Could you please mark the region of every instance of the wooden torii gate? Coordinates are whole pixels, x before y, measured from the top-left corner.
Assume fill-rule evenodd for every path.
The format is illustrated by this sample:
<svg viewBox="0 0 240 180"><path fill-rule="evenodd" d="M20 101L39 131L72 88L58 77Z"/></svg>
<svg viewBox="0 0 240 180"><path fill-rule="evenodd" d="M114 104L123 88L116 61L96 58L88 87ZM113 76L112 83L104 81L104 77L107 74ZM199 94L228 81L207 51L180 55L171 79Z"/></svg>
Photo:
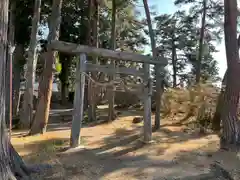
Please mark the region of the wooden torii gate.
<svg viewBox="0 0 240 180"><path fill-rule="evenodd" d="M74 107L71 132L70 145L72 148L79 146L80 140L80 132L82 124L83 118L84 93L85 79L85 72L91 71L95 71L102 72L109 74L126 74L131 75L138 76L143 78L143 83L137 86L138 90L143 90L144 112L144 138L144 142L150 142L152 139L151 107L152 83L150 75L150 63L156 66L159 72L157 74L157 87L156 92L161 92L161 69L167 65L167 60L161 57L157 60L153 60L152 57L134 53L115 51L106 49L98 48L82 45L66 42L54 40L50 42L48 46L49 50L63 52L73 54L80 55L79 61L77 66L76 77L76 84L74 102ZM86 55L100 56L106 58L114 60L119 60L130 61L139 63L143 63L143 69L138 70L134 68L117 67L113 67L110 65L99 65L95 64L87 63ZM157 107L155 118L160 118L160 99L156 99ZM136 88L136 93L138 91Z"/></svg>

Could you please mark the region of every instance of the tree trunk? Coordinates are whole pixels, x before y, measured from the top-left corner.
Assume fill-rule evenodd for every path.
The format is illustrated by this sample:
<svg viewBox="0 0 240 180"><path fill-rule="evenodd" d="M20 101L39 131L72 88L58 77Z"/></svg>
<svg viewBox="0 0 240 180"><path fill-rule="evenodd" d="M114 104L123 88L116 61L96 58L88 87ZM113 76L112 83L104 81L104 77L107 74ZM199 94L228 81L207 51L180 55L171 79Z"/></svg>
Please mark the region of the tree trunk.
<svg viewBox="0 0 240 180"><path fill-rule="evenodd" d="M14 149L11 144L9 140L9 138L7 134L5 120L5 109L6 105L5 98L6 93L5 89L6 81L5 83L6 65L7 54L8 42L7 38L8 24L8 13L9 1L7 0L3 0L1 1L0 2L0 10L1 14L0 19L0 58L1 58L0 63L0 84L1 82L0 91L1 91L0 96L1 111L0 116L0 127L1 125L0 132L0 179L5 180L14 180L22 178L25 178L28 174L28 170L20 157Z"/></svg>
<svg viewBox="0 0 240 180"><path fill-rule="evenodd" d="M149 32L151 42L152 54L155 59L157 56L156 46L155 35L153 30L152 25L150 14L149 8L147 0L143 0L144 7L147 20ZM160 118L155 118L155 122L154 129L156 130L160 128ZM162 93L161 92L157 92L155 93L159 93L157 97L158 97L160 98L156 100L159 101L161 100ZM157 68L158 69L155 65L155 72L157 72Z"/></svg>
<svg viewBox="0 0 240 180"><path fill-rule="evenodd" d="M88 18L85 18L88 16L89 12L89 8L88 3L89 3L88 1L90 0L82 2L84 3L84 4L82 8L82 11L80 15L81 19L80 21L81 23L80 27L81 31L79 35L79 44L88 45L89 41L89 36L86 36L86 32L89 32L90 34L90 27L87 25L85 24L88 24ZM85 88L84 101L84 111L88 109L89 102L88 101L88 88L87 84L88 86L88 80L90 79L86 78L86 83L84 84L86 84Z"/></svg>
<svg viewBox="0 0 240 180"><path fill-rule="evenodd" d="M68 93L68 81L69 71L69 67L71 63L71 57L68 57L70 56L63 53L59 53L59 57L62 67L61 72L59 76L59 78L61 82L61 103L62 105L66 105L68 101L67 99Z"/></svg>
<svg viewBox="0 0 240 180"><path fill-rule="evenodd" d="M174 35L173 34L172 45L172 61L173 73L172 77L173 75L173 88L176 88L177 86L177 68L176 57L177 59L176 54L176 48L174 39Z"/></svg>
<svg viewBox="0 0 240 180"><path fill-rule="evenodd" d="M35 118L33 122L33 124L31 128L30 134L33 134L44 133L46 130L47 125L49 116L50 104L52 92L53 76L53 67L55 63L56 56L56 52L51 51L49 50L46 54L46 66L44 70L44 80L43 84L44 88L41 90L43 90L39 95L39 101L36 112ZM61 16L62 0L53 0L52 11L52 13L50 19L49 29L48 42L52 41L53 40L58 40L61 20Z"/></svg>
<svg viewBox="0 0 240 180"><path fill-rule="evenodd" d="M98 47L98 33L99 21L98 2L95 0L90 0L89 13L90 26L92 34L89 35L90 40L89 43L91 46ZM94 86L95 84L91 80L89 81L88 82L88 89L89 93L88 96L89 104L88 113L88 117L90 121L95 121L97 120L96 113L97 104L96 103L97 89L99 89L99 88ZM98 57L93 57L89 58L91 59L93 64L97 64L98 62ZM92 71L91 76L93 80L97 80L97 73Z"/></svg>
<svg viewBox="0 0 240 180"><path fill-rule="evenodd" d="M88 100L88 120L91 121L95 121L95 116L94 111L92 103L91 105L93 95L92 84L92 82L90 78L87 78L87 86L88 94L87 92ZM88 31L87 35L88 39L87 44L90 46L92 46L92 33L93 29L92 24L93 5L93 0L88 0ZM88 56L87 60L91 62L92 61L92 57L90 56ZM92 79L92 72L88 72L91 77Z"/></svg>
<svg viewBox="0 0 240 180"><path fill-rule="evenodd" d="M223 103L224 91L223 92L221 88L221 91L218 97L217 102L217 103L214 115L212 121L212 130L216 132L219 132L221 128L221 112Z"/></svg>
<svg viewBox="0 0 240 180"><path fill-rule="evenodd" d="M62 105L66 105L68 101L67 96L68 98L68 83L66 82L61 82L61 103Z"/></svg>
<svg viewBox="0 0 240 180"><path fill-rule="evenodd" d="M201 28L200 32L199 47L198 57L197 61L196 70L196 83L197 85L200 81L201 75L201 65L203 50L203 44L204 36L205 26L206 18L207 4L207 0L203 0L203 12L202 17Z"/></svg>
<svg viewBox="0 0 240 180"><path fill-rule="evenodd" d="M238 77L240 69L239 58L238 47L236 38L237 32L237 4L236 0L228 1L229 0L224 0L225 20L224 24L225 42L228 70L227 76L226 89L223 100L224 104L222 111L221 117L223 124L223 131L221 139L222 145L226 146L225 145L229 146L230 144L239 145L240 141L240 132L239 121L237 115L238 106L239 102L240 82L236 81L236 77Z"/></svg>
<svg viewBox="0 0 240 180"><path fill-rule="evenodd" d="M13 79L12 84L13 90L12 94L13 92L13 116L17 116L19 111L20 99L20 87L21 73L23 70L23 65L25 60L24 59L24 45L22 44L16 44L16 46L15 50L13 54Z"/></svg>
<svg viewBox="0 0 240 180"><path fill-rule="evenodd" d="M10 10L9 15L10 15L8 29L8 40L9 42L7 63L6 70L7 68L6 81L6 122L8 127L9 127L11 133L12 123L12 62L13 54L15 46L15 36L14 38L15 27L14 23L15 21L15 17L14 13L15 9L15 2L11 2L10 6Z"/></svg>
<svg viewBox="0 0 240 180"><path fill-rule="evenodd" d="M221 119L221 112L224 101L223 100L226 84L227 76L227 71L229 70L226 70L223 78L222 83L221 91L219 95L217 103L216 108L212 121L212 129L217 132L218 131L220 131L221 127L220 129ZM238 44L238 52L240 48L240 36L239 34L237 42Z"/></svg>
<svg viewBox="0 0 240 180"><path fill-rule="evenodd" d="M41 0L35 0L34 15L33 14L32 24L31 35L29 48L28 53L27 63L26 80L26 89L24 93L23 106L22 111L23 109L22 115L21 113L20 123L21 127L25 129L30 128L30 124L32 123L33 113L33 96L34 90L35 76L37 60L36 48L37 44L38 25L40 17L41 5Z"/></svg>
<svg viewBox="0 0 240 180"><path fill-rule="evenodd" d="M9 141L8 136L6 132L5 117L5 109L6 105L5 100L6 89L5 88L5 80L6 64L6 60L8 43L7 39L8 21L8 7L9 3L8 0L3 0L1 1L0 2L0 10L1 14L0 19L0 35L1 33L0 40L0 59L1 57L0 66L0 74L1 72L0 79L0 84L1 82L0 91L1 91L0 96L0 101L1 107L0 112L1 110L0 117L0 127L1 125L0 132L0 179L4 179L15 180L14 173L15 172L11 171L11 166L9 150Z"/></svg>
<svg viewBox="0 0 240 180"><path fill-rule="evenodd" d="M222 108L224 101L224 94L226 85L227 71L228 70L226 70L223 80L222 79L221 91L218 97L215 111L212 121L212 130L214 130L216 132L220 131L221 127L220 124L221 126L221 116Z"/></svg>
<svg viewBox="0 0 240 180"><path fill-rule="evenodd" d="M223 103L224 105L222 109L222 114L221 118L223 123L223 132L222 137L221 139L224 144L224 145L229 144L239 144L240 142L240 135L239 130L240 132L237 114L239 99L239 95L240 87L238 82L236 86L236 82L234 79L238 73L240 69L240 68L239 64L235 69L232 69L236 72L229 73L227 80L226 92L224 94Z"/></svg>
<svg viewBox="0 0 240 180"><path fill-rule="evenodd" d="M6 113L5 121L7 125L7 128L8 126L10 129L11 124L11 120L10 122L11 117L10 113L11 113L10 111L11 107L12 97L10 97L12 94L11 95L10 80L11 74L10 76L11 70L10 71L11 66L11 62L12 58L11 49L12 44L10 43L9 42L10 47L8 47L8 51L7 53L8 55L6 65L6 81L5 79L6 85L6 92L5 96L6 106L5 114Z"/></svg>
<svg viewBox="0 0 240 180"><path fill-rule="evenodd" d="M114 50L115 50L116 42L116 0L112 0L112 21L111 26L112 24L111 33L111 49ZM108 114L109 121L114 120L116 118L115 115L114 108L114 104L115 94L113 90L113 87L109 87L111 88L108 88L108 101L109 105ZM114 79L114 76L109 76L109 79L110 81ZM115 67L116 65L114 61L113 60L112 63Z"/></svg>

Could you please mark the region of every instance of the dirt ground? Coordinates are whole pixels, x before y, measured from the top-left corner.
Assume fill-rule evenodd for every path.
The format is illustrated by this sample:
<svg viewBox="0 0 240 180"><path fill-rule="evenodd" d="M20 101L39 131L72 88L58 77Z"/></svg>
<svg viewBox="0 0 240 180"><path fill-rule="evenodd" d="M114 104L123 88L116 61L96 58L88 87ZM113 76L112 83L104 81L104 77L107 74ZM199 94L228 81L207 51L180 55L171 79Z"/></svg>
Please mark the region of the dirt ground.
<svg viewBox="0 0 240 180"><path fill-rule="evenodd" d="M132 121L137 112L131 111L124 111L119 115L118 119L110 123L100 124L99 125L93 124L82 128L81 133L82 137L81 141L83 146L78 151L70 153L59 153L63 147L68 146L70 134L69 128L72 124L68 122L54 123L50 123L47 133L43 135L24 137L21 136L22 132L14 132L12 142L14 146L27 163L32 164L47 163L53 166L40 174L33 175L35 179L58 180L132 180L138 179L141 180L165 180L184 179L182 180L210 179L230 179L224 170L215 167L222 167L230 172L231 176L235 179L240 179L240 165L239 154L236 152L228 152L223 150L219 150L219 140L217 135L208 134L203 136L187 127L183 125L179 126L170 125L180 119L167 118L161 121L162 125L160 130L153 133L153 143L147 145L142 143L141 139L142 129L142 124L133 124Z"/></svg>

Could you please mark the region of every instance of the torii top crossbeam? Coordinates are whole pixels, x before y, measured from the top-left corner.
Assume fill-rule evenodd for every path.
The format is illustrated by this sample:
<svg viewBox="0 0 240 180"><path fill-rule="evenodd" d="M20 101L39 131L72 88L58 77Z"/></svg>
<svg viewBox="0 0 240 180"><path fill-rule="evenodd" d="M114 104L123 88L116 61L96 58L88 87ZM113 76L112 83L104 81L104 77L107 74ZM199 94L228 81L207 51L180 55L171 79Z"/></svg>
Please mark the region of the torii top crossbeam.
<svg viewBox="0 0 240 180"><path fill-rule="evenodd" d="M167 65L167 61L166 59L162 57L158 57L157 61L152 58L154 57L139 54L135 53L126 52L116 51L100 48L92 47L84 45L76 44L68 42L54 40L53 42L52 40L48 46L49 49L72 54L78 54L82 53L91 54L97 56L108 58L110 58L114 60L120 60L131 61L141 63L146 63L150 64L166 66Z"/></svg>

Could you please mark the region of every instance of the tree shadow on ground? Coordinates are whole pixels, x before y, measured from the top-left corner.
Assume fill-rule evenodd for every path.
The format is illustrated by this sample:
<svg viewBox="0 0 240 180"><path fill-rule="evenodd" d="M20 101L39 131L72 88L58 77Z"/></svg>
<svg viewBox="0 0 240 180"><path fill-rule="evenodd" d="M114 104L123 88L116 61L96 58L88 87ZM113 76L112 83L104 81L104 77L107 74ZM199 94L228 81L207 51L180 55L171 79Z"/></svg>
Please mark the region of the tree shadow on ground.
<svg viewBox="0 0 240 180"><path fill-rule="evenodd" d="M170 130L166 128L160 128L161 135L154 133L154 138L155 143L146 145L140 140L141 134L139 133L141 127L135 127L132 129L119 128L110 136L106 137L99 142L92 142L98 144L98 147L92 147L90 143L85 142L90 146L83 149L78 152L66 154L62 154L55 156L50 154L55 154L55 152L49 153L46 156L36 159L36 153L29 154L24 157L28 162L49 162L50 159L58 163L52 163L53 168L45 172L44 179L54 180L61 179L99 179L115 174L112 179L123 176L134 177L137 179L142 179L151 177L154 179L158 179L170 177L183 177L187 180L192 180L199 179L202 175L198 173L195 175L189 175L187 172L183 176L183 172L178 169L182 166L181 164L189 155L197 152L197 150L183 151L179 152L177 157L173 160L168 160L156 158L151 158L151 156L157 157L165 152L172 143L179 143L200 138L198 134L194 132L183 133L182 131ZM25 146L26 149L30 149L37 144L44 144L51 143L48 141L42 141L34 143ZM161 143L167 144L163 147L157 147ZM50 141L69 141L65 139L59 140L52 140ZM199 169L204 169L204 167L195 167ZM159 176L159 171L164 172ZM40 145L43 152L44 147ZM207 154L206 158L211 158ZM194 164L190 160L189 164ZM151 172L146 172L151 168Z"/></svg>
<svg viewBox="0 0 240 180"><path fill-rule="evenodd" d="M51 111L50 116L47 129L48 129L48 132L51 131L67 130L68 129L71 127L72 115L73 110L71 109L54 109L52 110ZM98 108L97 111L97 121L92 122L84 121L83 124L83 128L88 127L92 127L104 124L107 124L113 122L108 120L108 108ZM143 112L142 111L134 110L135 109L127 110L123 110L116 111L116 119L112 121L116 121L120 118L126 117L124 118L135 116L142 116ZM63 120L66 119L68 120Z"/></svg>
<svg viewBox="0 0 240 180"><path fill-rule="evenodd" d="M82 128L86 128L98 126L100 125L112 123L113 121L117 121L120 119L118 118L123 118L123 117L132 119L132 117L136 116L140 116L142 115L141 111L131 110L127 111L120 111L119 110L120 114L118 114L115 120L111 121L108 120L108 114L106 109L98 109L97 116L98 114L98 120L93 122L83 122L82 127ZM58 131L63 130L69 130L71 127L71 121L65 122L62 121L61 118L59 118L57 121L55 118L58 117L61 117L61 110L57 111L54 111L54 119L53 118L53 117L49 119L49 122L47 127L47 131L50 132ZM66 110L67 114L70 110L66 109L63 113L64 114Z"/></svg>
<svg viewBox="0 0 240 180"><path fill-rule="evenodd" d="M104 145L101 146L91 150L98 154L108 154L108 152L117 147L119 149L117 150L112 150L114 151L111 155L118 156L122 156L141 148L147 148L150 146L154 146L154 144L162 143L167 144L178 143L186 141L200 138L205 135L199 135L199 133L195 132L196 131L185 133L181 131L172 131L166 128L161 128L161 130L158 130L163 134L160 136L154 135L153 138L154 142L153 145L148 145L142 142L141 140L143 135L141 134L142 127L137 126L134 129L128 130L124 128L120 128L116 129L115 133L111 136L104 138ZM160 152L164 153L165 148L163 148ZM121 151L119 147L123 148L121 149Z"/></svg>

